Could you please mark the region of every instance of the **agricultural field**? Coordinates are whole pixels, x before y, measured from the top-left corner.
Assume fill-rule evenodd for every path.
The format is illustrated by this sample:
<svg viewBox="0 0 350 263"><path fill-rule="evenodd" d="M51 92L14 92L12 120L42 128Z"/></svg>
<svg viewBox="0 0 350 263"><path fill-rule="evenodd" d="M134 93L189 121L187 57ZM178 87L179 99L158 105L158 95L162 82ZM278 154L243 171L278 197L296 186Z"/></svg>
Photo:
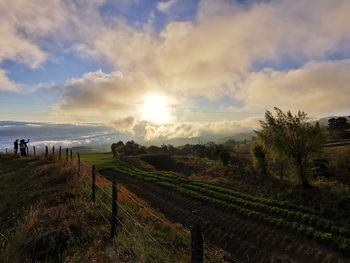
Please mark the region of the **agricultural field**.
<svg viewBox="0 0 350 263"><path fill-rule="evenodd" d="M127 163L112 158L111 154L87 154L82 156L83 160L96 165L100 173L109 178L115 176L117 181L161 211L169 218L188 227L195 222L201 223L205 237L213 244L218 246L237 256L243 262L345 262L349 256L350 246L350 229L338 222L321 217L319 213L311 208L275 199L259 197L226 187L201 181L191 180L187 177L169 172L147 171L134 167Z"/></svg>
<svg viewBox="0 0 350 263"><path fill-rule="evenodd" d="M99 176L97 182L98 188L95 204L90 201L91 191L89 178L77 175L74 164L60 163L51 156L47 159L30 157L26 158L20 158L0 155L1 182L0 189L0 262L12 263L21 262L109 262L189 262L191 255L191 244L189 232L178 225L174 225L160 214L123 187L118 187L119 212L118 217L118 234L114 239L110 239L110 229L109 220L111 211L111 185L109 181ZM213 247L206 247L205 262L216 263L224 263L223 256L228 253Z"/></svg>

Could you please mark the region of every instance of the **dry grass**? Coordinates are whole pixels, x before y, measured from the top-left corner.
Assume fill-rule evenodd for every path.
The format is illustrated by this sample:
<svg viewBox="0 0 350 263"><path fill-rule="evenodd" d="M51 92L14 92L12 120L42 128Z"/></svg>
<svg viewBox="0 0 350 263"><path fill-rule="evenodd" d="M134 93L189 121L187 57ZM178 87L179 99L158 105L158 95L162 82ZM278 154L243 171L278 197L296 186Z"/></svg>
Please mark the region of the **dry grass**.
<svg viewBox="0 0 350 263"><path fill-rule="evenodd" d="M10 226L12 230L7 235L6 245L0 252L0 262L98 262L190 262L190 247L188 232L178 225L174 225L160 214L150 208L147 203L138 198L122 186L122 192L118 192L119 200L124 210L119 209L118 217L122 224L118 224L118 236L110 241L109 237L110 227L101 216L100 211L108 220L110 216L110 204L107 197L103 198L98 190L99 197L105 204L98 202L94 204L89 201L90 193L88 188L84 186L83 180L89 181L91 177L78 177L70 167L59 166L54 162L49 160L29 159L4 159L0 158L0 168L7 174L1 178L6 183L1 186L2 194L12 192L7 198L3 209L15 210L23 206L22 213L14 215L15 221L0 216L0 220ZM207 262L222 262L221 258L216 255L217 251L206 252ZM106 192L110 192L110 182L102 178L97 177L97 182ZM155 214L166 223L161 222L153 216ZM141 206L131 200L135 199ZM134 219L140 224L135 224Z"/></svg>

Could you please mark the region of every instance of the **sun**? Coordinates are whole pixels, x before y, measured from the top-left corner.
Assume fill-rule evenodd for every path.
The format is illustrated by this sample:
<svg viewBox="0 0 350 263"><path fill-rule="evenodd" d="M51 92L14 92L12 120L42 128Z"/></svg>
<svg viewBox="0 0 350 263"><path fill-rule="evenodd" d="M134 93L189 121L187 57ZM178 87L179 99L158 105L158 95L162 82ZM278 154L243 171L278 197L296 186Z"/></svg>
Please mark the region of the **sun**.
<svg viewBox="0 0 350 263"><path fill-rule="evenodd" d="M142 116L144 120L146 120L158 123L164 123L168 121L169 119L169 115L168 104L166 98L162 96L156 95L151 95L153 96L148 96L145 100L143 105L141 109Z"/></svg>

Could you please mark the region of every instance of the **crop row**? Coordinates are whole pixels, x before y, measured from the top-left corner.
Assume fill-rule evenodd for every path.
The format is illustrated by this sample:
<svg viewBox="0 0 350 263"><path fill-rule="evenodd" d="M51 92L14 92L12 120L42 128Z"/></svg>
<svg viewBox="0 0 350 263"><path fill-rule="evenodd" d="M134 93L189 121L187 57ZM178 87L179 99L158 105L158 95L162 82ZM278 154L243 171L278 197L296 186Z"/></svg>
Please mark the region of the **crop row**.
<svg viewBox="0 0 350 263"><path fill-rule="evenodd" d="M287 208L291 205L287 202L283 201L279 202L280 201L264 198L258 198L237 191L222 187L194 181L187 180L177 177L164 176L159 174L146 172L135 168L124 167L121 168L124 172L136 174L149 178L151 177L157 180L173 183L177 185L182 185L182 187L208 195L217 199L231 203L237 204L252 209L262 212L278 216L288 221L294 221L301 222L307 225L323 231L329 232L349 238L350 236L350 230L339 226L335 223L306 212L294 211L291 209L280 208L284 203Z"/></svg>
<svg viewBox="0 0 350 263"><path fill-rule="evenodd" d="M221 193L239 197L246 200L257 202L268 205L283 208L294 210L297 210L306 213L313 214L317 214L317 212L312 210L309 208L299 205L292 204L286 201L281 201L268 198L260 197L255 197L251 195L240 192L226 187L199 182L193 182L193 184L200 186L201 186L208 189L217 191Z"/></svg>
<svg viewBox="0 0 350 263"><path fill-rule="evenodd" d="M157 174L133 170L126 167L120 167L117 171L145 180L153 182L157 184L171 189L182 194L198 200L207 202L213 205L226 209L233 210L243 216L272 224L276 226L283 227L314 239L331 245L342 251L346 249L350 248L350 241L346 237L348 234L348 230L337 226L332 222L326 221L312 215L305 214L275 207L268 206L223 194L205 189L205 185L201 187L194 185L190 185L191 181L183 182L186 180L177 180L177 178L171 178ZM275 214L284 216L284 218L278 218Z"/></svg>
<svg viewBox="0 0 350 263"><path fill-rule="evenodd" d="M350 231L347 229L342 227L338 227L333 221L325 220L317 216L305 213L292 211L287 209L284 209L267 205L233 196L209 190L204 187L193 185L189 185L181 184L182 187L191 190L198 192L222 201L235 204L251 209L261 212L276 216L288 221L295 221L303 223L307 225L323 231L329 232L346 237L350 238Z"/></svg>
<svg viewBox="0 0 350 263"><path fill-rule="evenodd" d="M165 182L159 182L158 180L157 184L161 186L165 187L184 195L197 200L204 202L209 203L217 207L233 211L247 218L253 219L270 224L274 226L281 227L285 228L289 230L295 231L301 235L306 236L315 240L322 243L329 245L333 247L344 254L349 253L350 249L350 239L345 238L334 234L317 230L312 227L309 227L297 222L290 222L280 218L276 218L272 216L267 215L263 213L255 211L233 204L229 204L223 201L218 200L201 194L197 192L193 191Z"/></svg>
<svg viewBox="0 0 350 263"><path fill-rule="evenodd" d="M316 215L318 213L309 208L303 206L290 203L286 201L282 201L268 198L260 197L255 197L251 195L243 193L239 191L225 187L217 185L208 184L203 182L193 181L177 176L168 176L170 175L165 176L158 173L148 172L138 169L139 168L129 166L127 167L124 166L123 168L131 172L141 174L139 175L151 176L159 178L162 178L167 181L174 180L185 183L190 184L201 186L210 190L220 192L224 194L228 194L232 196L236 196L242 199L260 203L267 205L286 209L299 211L304 213Z"/></svg>

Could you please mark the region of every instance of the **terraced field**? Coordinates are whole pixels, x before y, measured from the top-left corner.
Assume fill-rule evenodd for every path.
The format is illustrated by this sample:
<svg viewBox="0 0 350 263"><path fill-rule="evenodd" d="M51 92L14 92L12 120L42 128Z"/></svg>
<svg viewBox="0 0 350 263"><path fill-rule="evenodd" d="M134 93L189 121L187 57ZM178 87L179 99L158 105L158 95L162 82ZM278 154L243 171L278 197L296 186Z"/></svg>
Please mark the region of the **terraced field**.
<svg viewBox="0 0 350 263"><path fill-rule="evenodd" d="M100 170L100 173L108 177L116 176L119 182L125 185L132 191L149 202L154 207L158 209L175 222L179 222L187 227L196 222L201 223L206 240L232 253L242 262L348 262L350 247L350 230L339 225L335 222L320 218L315 211L311 211L307 207L298 206L285 202L264 198L259 198L231 189L220 186L189 180L185 178L163 173L147 172L120 162L116 165Z"/></svg>

